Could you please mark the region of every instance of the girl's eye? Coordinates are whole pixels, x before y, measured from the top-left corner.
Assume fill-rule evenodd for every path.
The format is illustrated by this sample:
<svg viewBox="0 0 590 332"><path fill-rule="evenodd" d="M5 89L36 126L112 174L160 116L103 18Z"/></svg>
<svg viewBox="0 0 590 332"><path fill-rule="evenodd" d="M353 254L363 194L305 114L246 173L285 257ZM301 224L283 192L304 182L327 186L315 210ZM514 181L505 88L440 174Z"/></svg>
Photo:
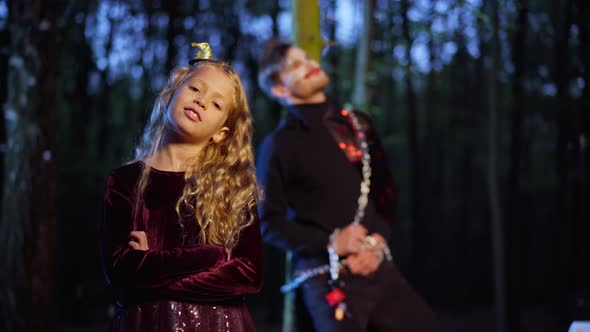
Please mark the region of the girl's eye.
<svg viewBox="0 0 590 332"><path fill-rule="evenodd" d="M197 87L192 86L190 87L192 91L198 92L201 90Z"/></svg>
<svg viewBox="0 0 590 332"><path fill-rule="evenodd" d="M221 106L217 103L214 102L213 104L217 109L221 110Z"/></svg>

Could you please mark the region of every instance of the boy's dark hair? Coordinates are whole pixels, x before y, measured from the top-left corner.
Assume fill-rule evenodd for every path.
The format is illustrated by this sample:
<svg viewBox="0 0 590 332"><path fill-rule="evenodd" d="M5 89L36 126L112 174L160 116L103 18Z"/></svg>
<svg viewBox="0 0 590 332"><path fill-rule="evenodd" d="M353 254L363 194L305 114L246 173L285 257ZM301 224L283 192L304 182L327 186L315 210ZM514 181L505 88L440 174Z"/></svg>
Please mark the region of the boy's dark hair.
<svg viewBox="0 0 590 332"><path fill-rule="evenodd" d="M262 55L258 63L259 67L258 78L258 83L262 90L270 96L272 97L271 89L278 80L279 73L282 69L284 59L288 49L292 47L294 44L281 40L271 40L265 43Z"/></svg>

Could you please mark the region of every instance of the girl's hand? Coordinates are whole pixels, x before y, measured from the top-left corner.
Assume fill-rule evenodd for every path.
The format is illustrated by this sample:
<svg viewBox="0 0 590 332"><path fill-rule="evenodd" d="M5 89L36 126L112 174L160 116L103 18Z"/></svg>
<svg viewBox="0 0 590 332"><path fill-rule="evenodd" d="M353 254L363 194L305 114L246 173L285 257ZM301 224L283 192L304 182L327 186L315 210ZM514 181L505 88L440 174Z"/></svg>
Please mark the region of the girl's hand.
<svg viewBox="0 0 590 332"><path fill-rule="evenodd" d="M129 247L134 250L138 250L145 251L149 250L149 249L146 232L142 231L133 231L129 233L129 238L131 239L128 243Z"/></svg>

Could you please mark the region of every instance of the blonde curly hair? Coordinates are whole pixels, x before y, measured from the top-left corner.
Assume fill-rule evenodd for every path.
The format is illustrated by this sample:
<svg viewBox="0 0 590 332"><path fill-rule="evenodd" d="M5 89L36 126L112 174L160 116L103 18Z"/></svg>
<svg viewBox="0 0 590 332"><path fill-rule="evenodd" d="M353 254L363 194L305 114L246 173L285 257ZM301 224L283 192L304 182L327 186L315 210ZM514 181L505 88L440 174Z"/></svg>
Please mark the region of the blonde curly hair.
<svg viewBox="0 0 590 332"><path fill-rule="evenodd" d="M161 145L167 129L165 115L169 104L177 89L190 79L197 70L205 66L215 68L225 73L233 84L235 90L233 102L224 125L230 129L225 139L217 143L210 141L192 161L184 175L186 184L176 206L181 226L190 215L199 227L198 242L224 246L230 252L237 242L240 231L252 224L257 216L256 203L261 193L256 179L252 143L253 123L245 92L239 76L231 66L225 62L213 60L202 60L191 66L180 67L172 72L168 83L156 99L151 115L135 151L135 159L144 161L145 165L137 185L138 200L135 211L139 211L143 193L147 185L150 169L148 161L156 152Z"/></svg>

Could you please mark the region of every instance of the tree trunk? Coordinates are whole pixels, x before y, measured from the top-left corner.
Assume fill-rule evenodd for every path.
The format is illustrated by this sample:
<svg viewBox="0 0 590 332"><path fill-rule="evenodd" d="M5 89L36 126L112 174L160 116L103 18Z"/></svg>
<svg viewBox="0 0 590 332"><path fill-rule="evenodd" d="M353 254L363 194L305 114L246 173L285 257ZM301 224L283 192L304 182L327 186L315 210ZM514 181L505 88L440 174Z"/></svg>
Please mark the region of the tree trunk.
<svg viewBox="0 0 590 332"><path fill-rule="evenodd" d="M0 52L0 101L0 105L6 105L8 85L8 52ZM0 31L0 49L6 50L10 49L10 34L8 28L6 27ZM6 128L5 117L3 113L0 117L0 146L5 146L6 142ZM4 167L5 161L5 153L4 149L0 149L0 174L4 175L5 173ZM0 176L0 188L4 188L4 176ZM3 202L3 191L0 191L0 202Z"/></svg>
<svg viewBox="0 0 590 332"><path fill-rule="evenodd" d="M272 21L272 38L279 38L279 22L278 22L280 11L280 7L278 1L271 1L269 13L270 16Z"/></svg>
<svg viewBox="0 0 590 332"><path fill-rule="evenodd" d="M353 93L353 105L368 112L369 110L369 89L367 79L371 57L370 45L372 38L374 26L373 12L375 7L375 0L367 0L363 2L363 25L362 32L359 37L357 52L356 56L355 77Z"/></svg>
<svg viewBox="0 0 590 332"><path fill-rule="evenodd" d="M587 319L588 315L590 296L588 292L588 280L590 280L590 268L587 263L590 259L590 243L587 238L590 233L590 210L588 202L590 202L590 155L589 151L590 137L590 5L588 1L576 0L576 23L579 30L579 57L583 68L581 74L585 83L579 101L579 107L576 113L575 118L578 123L571 144L574 148L575 157L575 174L571 182L571 188L573 192L573 215L574 253L573 257L575 269L573 271L573 283L576 294L576 310L574 319Z"/></svg>
<svg viewBox="0 0 590 332"><path fill-rule="evenodd" d="M76 58L79 62L76 67L76 83L75 94L73 100L79 111L71 110L70 119L72 126L72 137L71 142L75 148L75 150L78 154L77 158L87 158L89 137L88 132L88 123L90 123L91 113L88 109L88 104L94 104L92 97L88 93L89 72L95 68L91 46L86 39L84 32L88 23L89 9L88 4L83 3L82 15L84 15L84 19L81 24L75 24L74 32L76 35L76 44L75 51L77 55Z"/></svg>
<svg viewBox="0 0 590 332"><path fill-rule="evenodd" d="M135 129L134 133L140 133L143 129L142 125L145 124L153 106L155 92L153 92L151 79L152 75L156 75L156 71L154 70L155 64L151 66L144 66L143 57L138 57L138 65L142 66L143 70L141 83L142 85L140 101L138 107L139 111L130 118L130 126ZM144 0L143 3L145 10L146 19L145 38L145 44L141 54L146 54L153 46L151 41L156 39L156 30L152 22L155 12L154 8L150 0Z"/></svg>
<svg viewBox="0 0 590 332"><path fill-rule="evenodd" d="M166 40L168 43L165 66L164 70L167 72L171 71L173 68L177 66L177 47L175 43L175 37L180 34L180 31L183 24L183 17L179 17L180 11L180 5L179 1L172 0L168 0L164 2L164 8L169 19L168 24L166 31ZM184 65L187 63L183 63L180 65Z"/></svg>
<svg viewBox="0 0 590 332"><path fill-rule="evenodd" d="M329 0L327 5L330 16L327 21L328 29L328 36L330 44L334 45L336 41L336 25L337 0ZM334 51L332 50L328 52L326 61L330 64L331 71L329 74L331 82L339 82L339 72L340 56ZM341 94L340 84L332 84L330 87L332 95L338 100L343 100ZM337 48L332 46L328 46L331 48Z"/></svg>
<svg viewBox="0 0 590 332"><path fill-rule="evenodd" d="M569 57L569 37L573 16L572 10L573 0L566 0L554 3L553 14L554 12L553 24L555 33L553 42L555 55L552 73L552 77L556 84L556 120L557 128L555 158L556 172L558 184L555 200L557 204L557 215L561 216L561 222L554 228L557 235L555 258L557 275L557 293L561 298L563 311L565 311L568 304L568 298L571 293L572 275L572 247L571 234L573 234L573 226L571 212L568 207L572 199L568 189L567 180L569 176L569 161L567 145L571 140L571 113L572 103L568 92L569 70L563 68ZM562 315L567 316L567 312L562 312Z"/></svg>
<svg viewBox="0 0 590 332"><path fill-rule="evenodd" d="M55 0L41 1L37 0L17 1L8 1L9 27L11 38L8 77L8 93L5 111L7 140L6 147L4 193L2 211L0 262L3 268L0 306L3 319L1 323L2 331L55 331L57 321L55 261L56 233L56 211L55 207L56 187L56 170L55 163L57 99L57 68L60 45L57 22L59 2Z"/></svg>
<svg viewBox="0 0 590 332"><path fill-rule="evenodd" d="M107 149L110 145L110 120L111 108L110 110L111 85L108 77L110 68L109 63L109 56L112 50L113 41L113 37L115 33L115 25L117 24L115 20L109 17L109 33L105 47L105 52L106 64L104 69L100 73L100 81L102 84L102 88L98 102L98 106L95 113L98 117L97 143L98 151L98 155L96 160L103 161L107 159Z"/></svg>
<svg viewBox="0 0 590 332"><path fill-rule="evenodd" d="M521 331L520 320L520 307L522 303L522 271L521 267L525 261L525 251L527 247L527 219L521 211L526 208L523 204L520 182L522 139L522 123L525 112L524 95L524 82L526 51L526 38L528 15L528 0L522 0L517 1L518 11L517 21L515 25L516 30L513 38L512 55L512 62L514 66L514 72L512 80L512 91L511 134L509 152L509 162L507 192L507 208L505 233L506 243L505 253L510 253L505 256L507 262L506 277L506 297L509 331L514 332Z"/></svg>
<svg viewBox="0 0 590 332"><path fill-rule="evenodd" d="M272 98L270 106L265 110L266 114L270 120L270 128L273 128L279 123L281 115L281 105ZM280 7L278 2L272 2L270 9L270 14L272 22L272 38L279 38L279 21ZM254 82L258 81L255 78L253 81Z"/></svg>
<svg viewBox="0 0 590 332"><path fill-rule="evenodd" d="M489 200L491 216L492 252L493 256L494 278L494 288L496 323L496 332L507 332L505 288L503 231L502 222L502 214L498 184L498 107L497 103L498 97L498 72L500 68L499 12L498 14L498 1L491 1L492 34L493 34L491 46L492 66L490 69L488 97L489 103L488 151L489 155L488 162L488 180Z"/></svg>
<svg viewBox="0 0 590 332"><path fill-rule="evenodd" d="M442 154L442 150L440 142L441 137L439 128L437 124L437 116L441 110L437 106L440 101L440 97L437 87L437 76L434 68L437 52L437 45L434 33L429 29L429 38L428 42L429 60L431 67L426 78L426 86L424 102L425 104L423 115L424 123L424 137L422 153L420 163L422 166L423 187L430 190L422 192L423 202L423 212L421 216L424 220L435 221L440 214L439 198L441 194L441 185L439 180L442 176L439 172L443 169L438 156ZM420 246L414 249L416 252L412 254L413 258L411 264L410 277L419 289L428 283L425 277L425 269L430 265L425 261L415 262L415 260L420 260L420 254L430 252L430 244L437 225L431 225L423 229L420 240L413 239L412 243ZM436 14L435 8L437 1L431 1L429 12L429 18L432 22Z"/></svg>
<svg viewBox="0 0 590 332"><path fill-rule="evenodd" d="M412 66L411 49L413 41L411 37L409 17L409 8L410 4L409 0L401 0L403 22L402 23L403 34L406 45L406 56L405 85L407 112L407 138L409 158L409 187L410 197L409 201L410 207L409 220L411 224L411 260L410 275L417 278L419 268L419 264L423 263L422 257L424 256L421 250L422 236L421 232L424 228L423 221L420 215L420 199L421 195L420 170L420 166L419 162L420 158L418 135L417 106L416 97L412 80Z"/></svg>
<svg viewBox="0 0 590 332"><path fill-rule="evenodd" d="M224 11L224 20L228 21L224 26L223 32L225 35L225 40L226 54L225 59L230 63L234 61L238 52L239 41L238 37L242 35L240 23L240 19L237 6L237 2L230 5L227 5Z"/></svg>

